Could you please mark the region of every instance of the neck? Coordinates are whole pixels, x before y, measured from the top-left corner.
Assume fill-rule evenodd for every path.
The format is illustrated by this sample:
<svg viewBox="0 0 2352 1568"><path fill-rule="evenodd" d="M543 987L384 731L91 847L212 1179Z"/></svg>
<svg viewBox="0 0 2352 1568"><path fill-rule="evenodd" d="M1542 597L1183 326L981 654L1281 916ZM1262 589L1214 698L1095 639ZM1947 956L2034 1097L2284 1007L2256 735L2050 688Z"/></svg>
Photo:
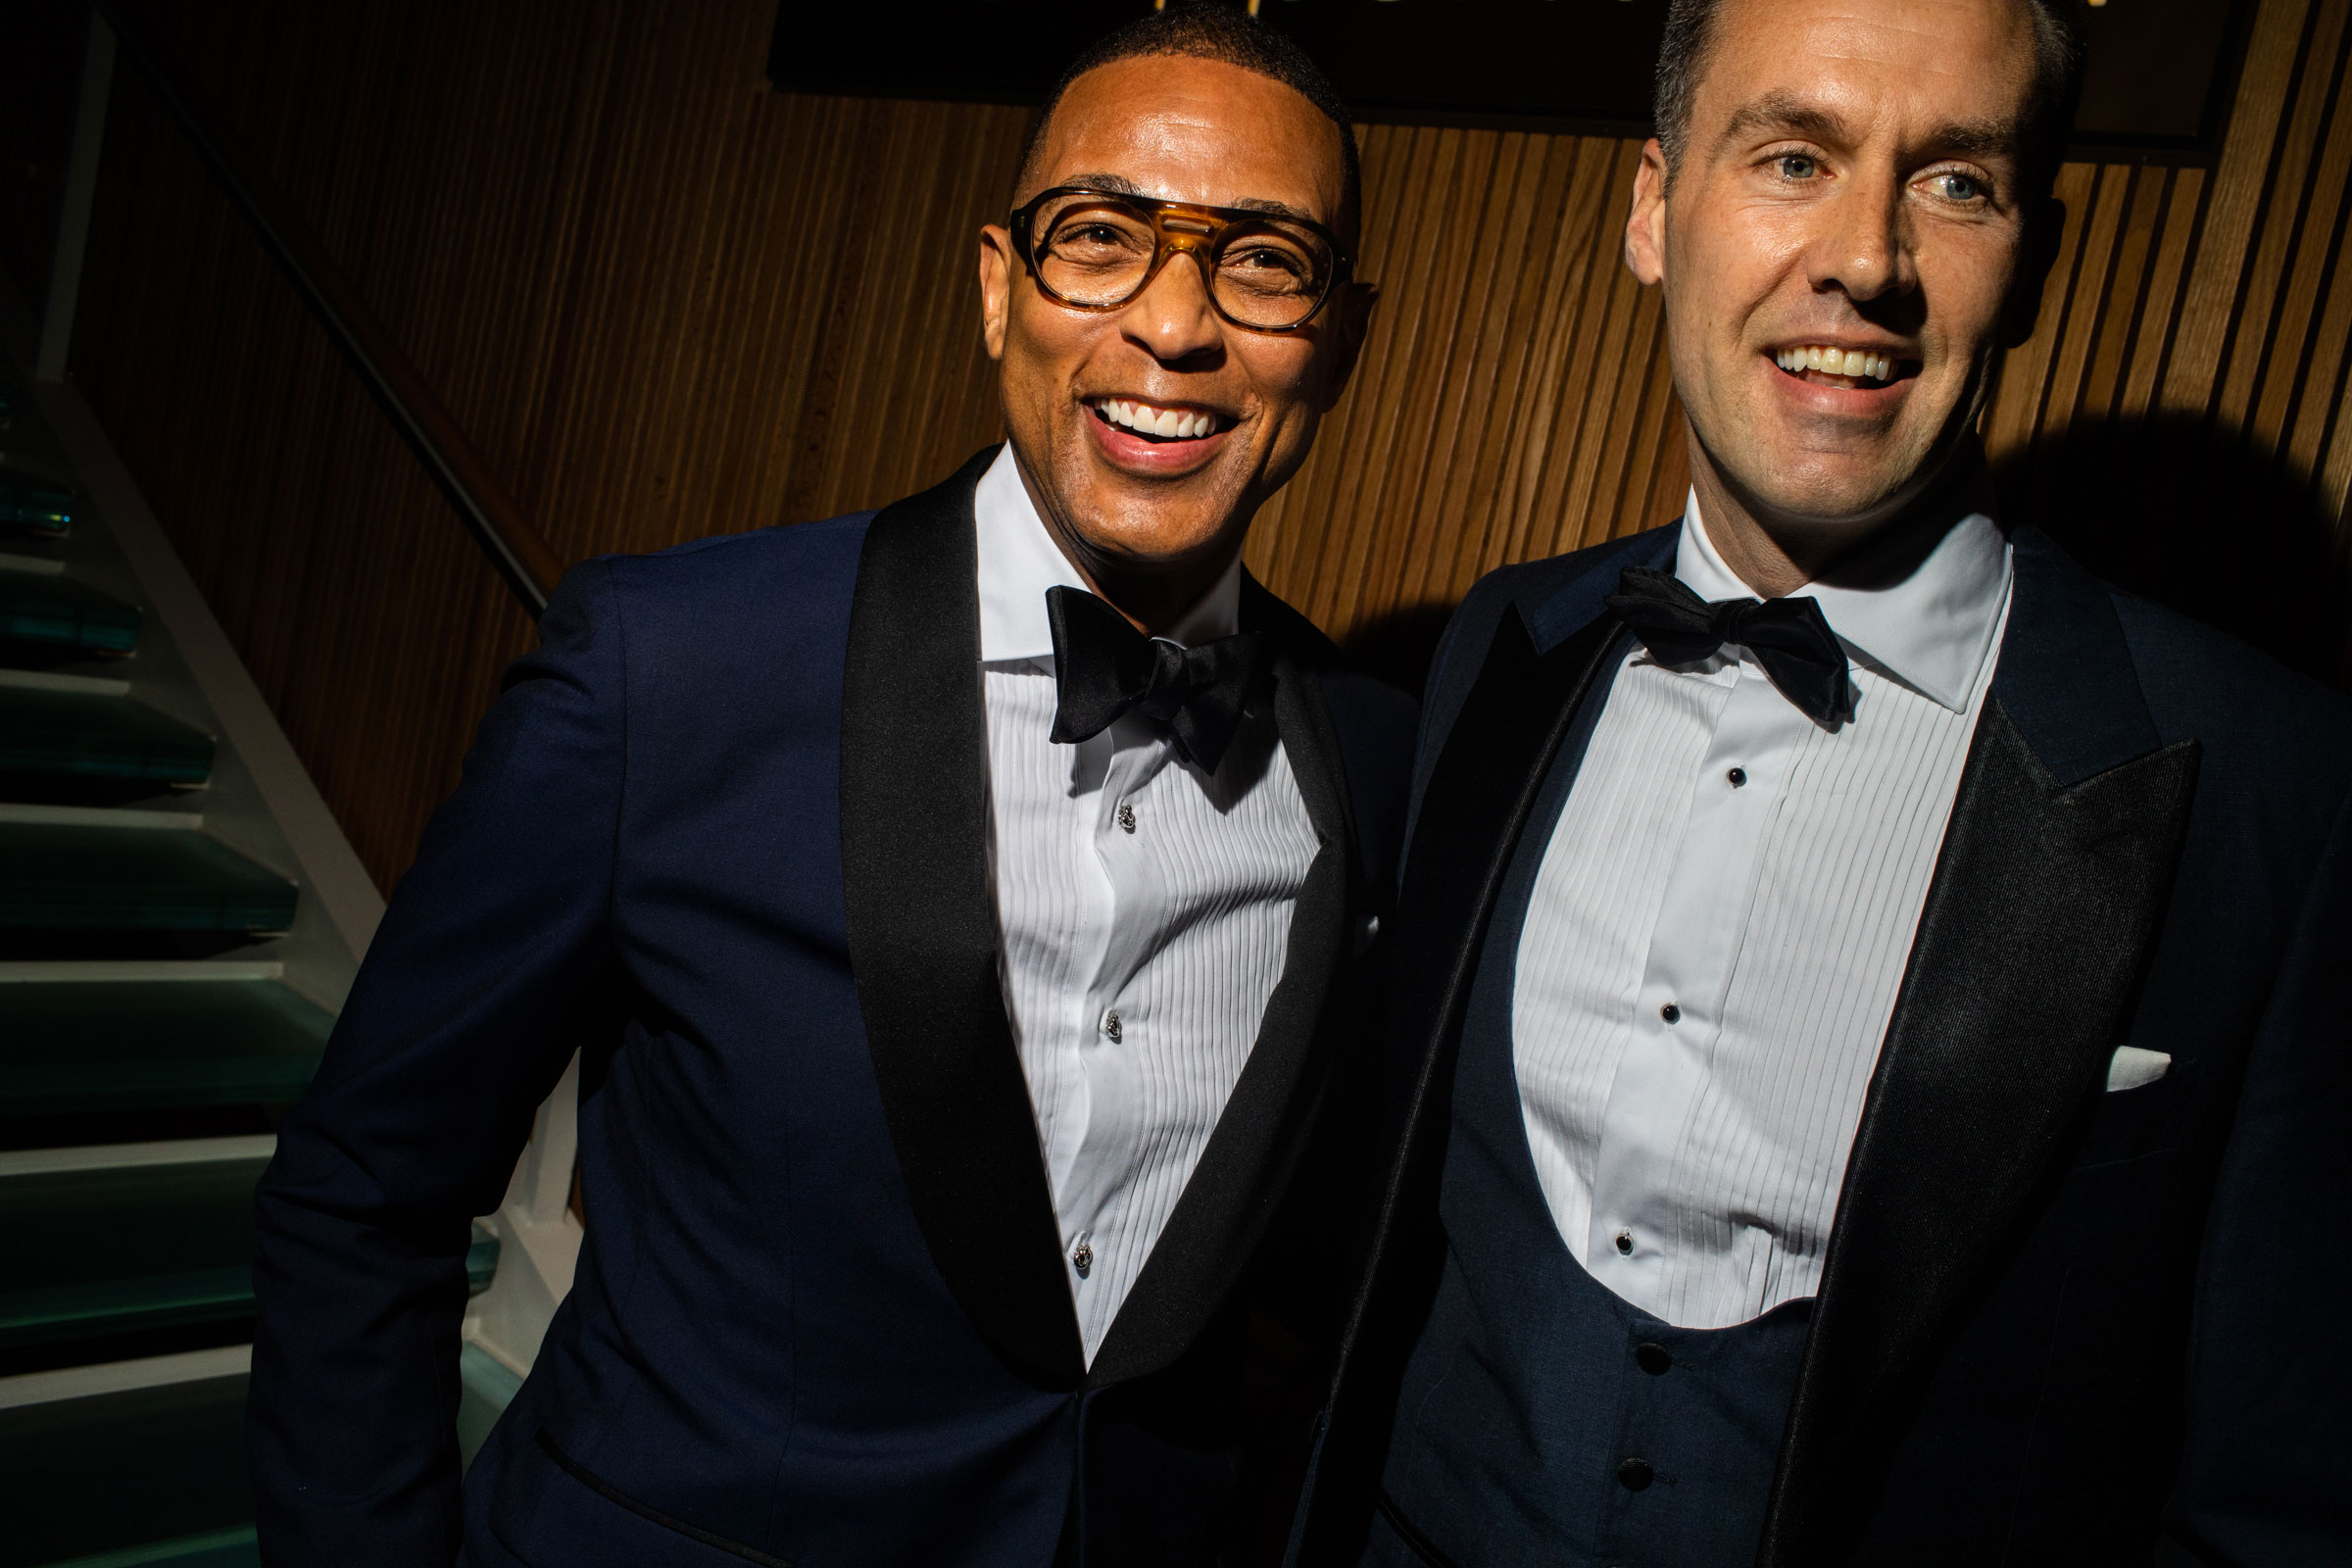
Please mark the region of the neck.
<svg viewBox="0 0 2352 1568"><path fill-rule="evenodd" d="M1915 537L1928 543L1976 507L1985 463L1973 437L1933 475L1880 514L1838 518L1779 515L1759 504L1716 466L1695 434L1686 427L1691 481L1707 539L1727 566L1760 598L1784 598L1811 583L1842 574L1847 565L1882 556L1881 546Z"/></svg>
<svg viewBox="0 0 2352 1568"><path fill-rule="evenodd" d="M1086 586L1148 636L1163 635L1184 618L1230 569L1247 535L1247 518L1217 534L1205 551L1170 561L1140 561L1095 548L1047 502L1022 467L1020 475L1050 538Z"/></svg>

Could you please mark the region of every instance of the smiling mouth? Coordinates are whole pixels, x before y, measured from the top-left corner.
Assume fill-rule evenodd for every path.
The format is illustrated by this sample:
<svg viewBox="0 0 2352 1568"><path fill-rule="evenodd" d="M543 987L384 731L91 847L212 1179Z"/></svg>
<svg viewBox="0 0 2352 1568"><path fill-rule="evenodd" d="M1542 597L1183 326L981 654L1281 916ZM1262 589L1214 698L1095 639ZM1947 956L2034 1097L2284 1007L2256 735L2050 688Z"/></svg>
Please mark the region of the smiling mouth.
<svg viewBox="0 0 2352 1568"><path fill-rule="evenodd" d="M1775 353L1775 361L1782 371L1811 384L1851 390L1881 388L1916 370L1913 362L1901 361L1882 353L1819 345L1787 346Z"/></svg>
<svg viewBox="0 0 2352 1568"><path fill-rule="evenodd" d="M1202 439L1230 426L1230 421L1213 413L1195 409L1167 408L1123 398L1102 398L1089 402L1090 411L1104 423L1150 441L1170 443Z"/></svg>

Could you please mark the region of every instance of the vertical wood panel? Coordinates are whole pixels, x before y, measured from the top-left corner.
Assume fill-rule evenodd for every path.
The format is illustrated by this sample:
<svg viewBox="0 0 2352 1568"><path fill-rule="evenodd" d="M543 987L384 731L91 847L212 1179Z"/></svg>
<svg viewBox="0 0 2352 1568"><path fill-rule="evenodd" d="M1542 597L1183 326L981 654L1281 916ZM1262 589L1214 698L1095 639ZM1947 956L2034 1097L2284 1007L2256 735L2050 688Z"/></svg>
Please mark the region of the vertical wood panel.
<svg viewBox="0 0 2352 1568"><path fill-rule="evenodd" d="M1014 108L775 95L761 79L773 0L202 0L172 12L179 45L232 125L322 233L566 560L886 503L944 474L1001 428L990 367L978 344L973 232L1002 212L1028 115ZM529 645L531 629L129 74L118 88L74 368L369 866L387 886L405 866L506 661ZM1361 271L1384 290L1358 375L1295 482L1263 514L1248 554L1253 569L1344 641L1424 634L1482 571L1655 525L1677 513L1688 476L1656 293L1637 288L1618 258L1639 144L1620 139L1376 124L1360 128L1369 202ZM2202 419L2276 452L2339 530L2352 481L2352 268L2343 265L2352 148L2346 71L2351 0L2261 0L2228 139L2215 169L2069 165L2059 182L2069 219L2034 336L2005 358L1984 426L1996 458L2043 449L2079 427L2148 418ZM64 0L29 0L39 15L0 75L30 106L78 36ZM35 177L0 205L0 257L28 294L49 243ZM16 164L38 166L53 112L0 122Z"/></svg>

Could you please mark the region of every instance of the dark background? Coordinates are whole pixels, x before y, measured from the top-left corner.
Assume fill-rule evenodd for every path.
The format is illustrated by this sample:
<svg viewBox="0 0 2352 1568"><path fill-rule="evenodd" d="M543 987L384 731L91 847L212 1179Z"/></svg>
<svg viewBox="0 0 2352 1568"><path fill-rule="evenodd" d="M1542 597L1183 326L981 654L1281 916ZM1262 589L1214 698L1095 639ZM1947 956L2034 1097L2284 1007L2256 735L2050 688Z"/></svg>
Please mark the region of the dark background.
<svg viewBox="0 0 2352 1568"><path fill-rule="evenodd" d="M1293 35L1324 66L1357 114L1372 121L1642 131L1648 123L1651 74L1666 11L1665 0L1263 0L1259 19ZM813 6L784 0L771 43L770 78L785 90L1018 103L1036 102L1070 52L1152 8L1145 0L973 0L948 7L860 4ZM2250 5L2240 0L2114 0L2088 12L2091 55L2077 138L2079 145L2193 154L2215 151Z"/></svg>
<svg viewBox="0 0 2352 1568"><path fill-rule="evenodd" d="M994 371L976 340L975 231L1003 215L1031 109L890 95L881 86L967 12L1049 74L1080 42L1054 30L1054 4L805 8L785 27L808 59L830 27L864 28L860 95L772 90L778 0L172 0L151 7L195 86L350 274L562 561L877 506L942 478L1001 429ZM1991 456L2071 548L2123 584L2251 636L2325 679L2339 674L2352 455L2352 0L2258 0L2211 154L2094 153L2060 171L2065 232L2033 335L2004 356L1983 429ZM397 882L530 623L132 69L118 70L70 369L378 884ZM1302 470L1253 526L1249 567L1344 644L1409 683L1447 610L1483 571L1655 526L1678 512L1688 477L1657 302L1619 259L1639 142L1627 136L1409 122L1388 110L1360 129L1367 199L1360 270L1384 290L1356 377ZM82 0L11 0L0 12L0 288L37 310L48 277L83 29ZM1646 93L1647 74L1582 48L1545 62L1545 76ZM1663 0L1528 0L1531 13L1654 22ZM2093 24L2170 39L2162 0L2110 0ZM1381 24L1432 15L1437 0L1360 0ZM1324 0L1264 0L1272 21L1314 15ZM1129 0L1100 0L1083 16L1112 25Z"/></svg>

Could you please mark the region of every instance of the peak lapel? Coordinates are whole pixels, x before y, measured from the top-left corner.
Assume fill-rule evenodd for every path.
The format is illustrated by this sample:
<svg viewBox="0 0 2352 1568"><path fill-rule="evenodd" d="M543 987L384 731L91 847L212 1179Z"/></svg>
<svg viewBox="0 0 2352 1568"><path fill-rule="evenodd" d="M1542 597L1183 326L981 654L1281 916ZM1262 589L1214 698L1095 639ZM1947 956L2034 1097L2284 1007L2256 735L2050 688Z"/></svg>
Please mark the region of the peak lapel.
<svg viewBox="0 0 2352 1568"><path fill-rule="evenodd" d="M1088 1380L1097 1386L1145 1376L1173 1362L1194 1342L1237 1283L1279 1200L1317 1100L1324 1054L1320 1025L1348 940L1355 854L1338 743L1317 683L1278 625L1272 699L1278 735L1320 844L1294 906L1282 975L1269 999L1248 1061L1173 1212L1098 1351ZM1251 615L1253 584L1246 583L1245 624L1260 619Z"/></svg>
<svg viewBox="0 0 2352 1568"><path fill-rule="evenodd" d="M1900 992L1853 1146L1775 1482L1759 1563L1774 1568L1838 1560L1844 1531L1858 1526L1857 1483L1887 1445L1902 1393L2059 1155L2067 1127L2097 1088L2158 931L2194 791L2199 752L2193 740L2158 750L2110 604L2077 568L2021 535L2016 595L1999 674L1970 751Z"/></svg>
<svg viewBox="0 0 2352 1568"><path fill-rule="evenodd" d="M986 725L980 664L973 491L993 449L941 486L882 510L868 526L854 596L843 699L840 815L851 959L887 1122L917 1221L951 1292L993 1350L1021 1376L1045 1388L1075 1388L1085 1367L1035 1117L1003 1000L995 910L987 867L989 822Z"/></svg>

